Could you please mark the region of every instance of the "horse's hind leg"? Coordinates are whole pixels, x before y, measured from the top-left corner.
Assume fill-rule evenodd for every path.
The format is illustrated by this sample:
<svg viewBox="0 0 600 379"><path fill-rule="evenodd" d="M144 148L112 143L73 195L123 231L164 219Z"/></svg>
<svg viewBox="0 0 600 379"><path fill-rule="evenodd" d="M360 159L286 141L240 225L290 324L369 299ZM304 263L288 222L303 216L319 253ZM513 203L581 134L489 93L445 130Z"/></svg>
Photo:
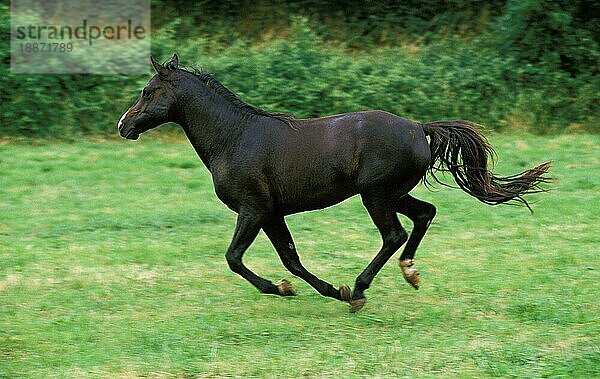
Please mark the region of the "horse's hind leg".
<svg viewBox="0 0 600 379"><path fill-rule="evenodd" d="M420 243L436 213L436 208L431 204L417 199L407 194L398 201L396 211L408 217L414 224L414 226L407 243L400 257L399 263L405 280L409 283L417 290L419 286L419 274L417 270L413 268L415 251Z"/></svg>
<svg viewBox="0 0 600 379"><path fill-rule="evenodd" d="M320 279L308 271L302 264L298 255L291 235L283 217L274 217L264 222L263 229L275 248L280 257L283 264L291 273L306 281L322 295L335 298L335 299L348 301L350 296L350 290L347 286L343 286L338 290L330 284Z"/></svg>
<svg viewBox="0 0 600 379"><path fill-rule="evenodd" d="M354 312L362 308L366 300L363 292L370 287L371 282L384 265L391 257L406 241L408 237L407 233L401 225L393 207L394 202L386 196L378 195L370 196L362 194L363 203L367 209L373 221L380 232L384 243L376 256L356 279L355 287L352 294L351 311Z"/></svg>

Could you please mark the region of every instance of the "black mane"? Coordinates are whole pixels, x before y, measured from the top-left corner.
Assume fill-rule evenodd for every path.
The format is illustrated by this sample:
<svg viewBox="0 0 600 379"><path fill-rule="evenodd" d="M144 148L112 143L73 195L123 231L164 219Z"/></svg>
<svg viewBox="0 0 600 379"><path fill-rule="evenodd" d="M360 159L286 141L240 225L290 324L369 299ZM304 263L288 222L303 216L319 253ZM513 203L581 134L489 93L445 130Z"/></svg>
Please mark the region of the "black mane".
<svg viewBox="0 0 600 379"><path fill-rule="evenodd" d="M281 121L293 128L296 120L293 116L288 114L275 112L270 112L251 105L244 102L235 94L227 88L212 75L206 72L195 69L191 70L182 69L182 70L192 74L227 101L247 114L270 117Z"/></svg>

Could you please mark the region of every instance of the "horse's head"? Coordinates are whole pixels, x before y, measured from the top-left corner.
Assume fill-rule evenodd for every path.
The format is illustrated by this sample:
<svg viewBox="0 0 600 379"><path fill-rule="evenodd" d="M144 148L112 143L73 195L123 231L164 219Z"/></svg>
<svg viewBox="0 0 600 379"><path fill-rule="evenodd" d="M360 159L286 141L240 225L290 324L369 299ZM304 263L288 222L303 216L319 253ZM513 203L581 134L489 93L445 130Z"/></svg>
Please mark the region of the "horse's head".
<svg viewBox="0 0 600 379"><path fill-rule="evenodd" d="M154 76L143 89L136 102L123 114L118 123L118 129L121 136L133 140L137 139L141 133L158 126L171 120L169 116L176 98L175 86L180 78L180 74L177 69L178 63L178 58L175 53L171 60L163 66L157 63L155 59L151 56L151 62L156 72Z"/></svg>

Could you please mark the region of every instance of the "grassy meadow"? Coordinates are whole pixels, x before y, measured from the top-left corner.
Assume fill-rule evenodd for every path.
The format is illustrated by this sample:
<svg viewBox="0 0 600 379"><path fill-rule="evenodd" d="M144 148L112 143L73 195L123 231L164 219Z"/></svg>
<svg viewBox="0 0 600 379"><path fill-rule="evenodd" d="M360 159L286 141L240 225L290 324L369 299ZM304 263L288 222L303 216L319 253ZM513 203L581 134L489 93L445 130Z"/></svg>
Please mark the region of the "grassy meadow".
<svg viewBox="0 0 600 379"><path fill-rule="evenodd" d="M163 136L151 131L135 142L114 139L61 142L0 140L0 378L98 377L102 378L239 377L582 377L600 377L600 135L536 136L516 133L489 136L498 153L497 174L512 174L547 160L553 160L554 191L530 196L534 214L518 206L486 207L460 190L440 187L431 192L420 186L411 193L436 205L439 212L416 255L416 266L421 273L422 287L416 292L403 279L395 255L374 281L364 310L350 315L347 304L324 298L285 270L262 232L246 254L245 261L257 273L272 280L288 278L299 292L293 299L259 294L248 282L229 271L224 256L234 228L235 215L216 199L209 174L182 135ZM380 248L380 237L357 196L329 209L290 216L288 221L305 265L319 276L336 285L350 284Z"/></svg>

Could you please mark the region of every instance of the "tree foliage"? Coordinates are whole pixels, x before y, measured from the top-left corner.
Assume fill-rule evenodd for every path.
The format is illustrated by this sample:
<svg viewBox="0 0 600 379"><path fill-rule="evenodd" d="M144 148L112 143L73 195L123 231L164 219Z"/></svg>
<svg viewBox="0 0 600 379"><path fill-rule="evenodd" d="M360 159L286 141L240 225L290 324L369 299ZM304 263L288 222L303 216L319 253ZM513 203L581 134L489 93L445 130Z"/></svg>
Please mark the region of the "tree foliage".
<svg viewBox="0 0 600 379"><path fill-rule="evenodd" d="M239 0L224 2L206 2L192 7L187 1L156 1L152 2L153 19L152 52L163 60L176 51L184 64L201 67L210 72L247 102L266 109L291 113L299 117L310 117L366 109L384 109L412 119L425 120L456 118L470 119L500 130L515 125L540 134L575 130L598 132L600 80L598 3L593 1L547 1L535 0L513 1L480 1L476 0L377 2L365 8L363 2L353 1L340 5L310 0L277 5ZM9 7L0 4L0 33L7 37L0 40L0 111L1 119L0 134L62 137L74 135L114 133L116 121L133 100L152 72L149 64L147 76L130 77L89 75L14 75L9 72Z"/></svg>

